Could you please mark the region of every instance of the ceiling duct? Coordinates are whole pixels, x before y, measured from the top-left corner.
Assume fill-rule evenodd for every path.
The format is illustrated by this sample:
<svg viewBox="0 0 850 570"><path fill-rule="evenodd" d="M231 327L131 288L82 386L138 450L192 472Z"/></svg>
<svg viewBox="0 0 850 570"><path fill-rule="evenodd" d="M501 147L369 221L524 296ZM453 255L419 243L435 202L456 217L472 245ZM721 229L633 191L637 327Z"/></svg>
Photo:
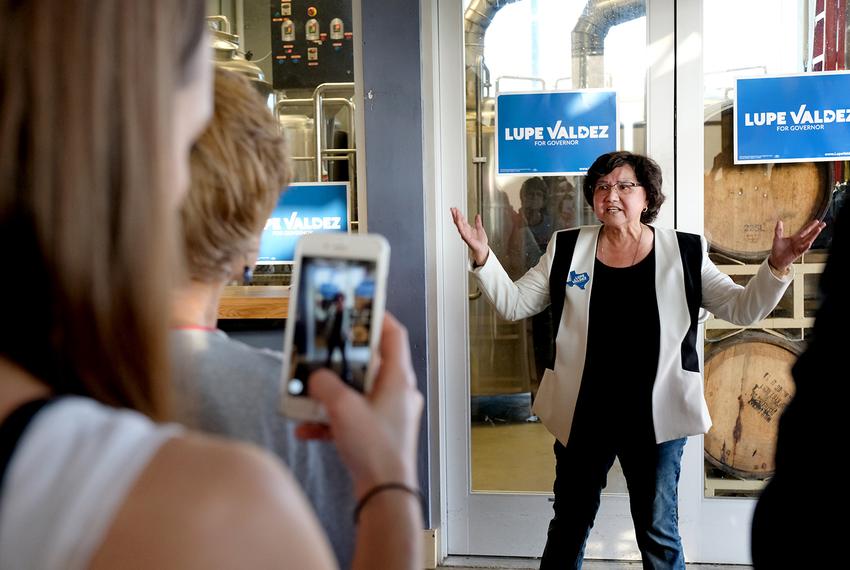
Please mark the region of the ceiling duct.
<svg viewBox="0 0 850 570"><path fill-rule="evenodd" d="M482 73L486 73L486 69L483 63L485 34L497 12L507 5L514 3L519 0L471 0L464 14L464 34L466 77L466 93L467 109L472 110L475 106L476 102L482 95L477 92L479 88L479 77Z"/></svg>
<svg viewBox="0 0 850 570"><path fill-rule="evenodd" d="M596 63L593 59L604 57L604 41L610 29L614 26L646 15L645 0L588 0L582 14L572 32L572 66L573 88L603 87L603 67L600 62ZM514 3L519 0L471 0L464 14L464 27L465 59L467 72L466 91L467 106L471 108L475 105L478 76L487 71L483 64L484 42L486 32L496 14L506 5Z"/></svg>
<svg viewBox="0 0 850 570"><path fill-rule="evenodd" d="M572 33L572 83L574 88L604 87L604 68L601 59L604 55L604 40L611 28L617 25L645 16L646 12L645 0L589 0Z"/></svg>

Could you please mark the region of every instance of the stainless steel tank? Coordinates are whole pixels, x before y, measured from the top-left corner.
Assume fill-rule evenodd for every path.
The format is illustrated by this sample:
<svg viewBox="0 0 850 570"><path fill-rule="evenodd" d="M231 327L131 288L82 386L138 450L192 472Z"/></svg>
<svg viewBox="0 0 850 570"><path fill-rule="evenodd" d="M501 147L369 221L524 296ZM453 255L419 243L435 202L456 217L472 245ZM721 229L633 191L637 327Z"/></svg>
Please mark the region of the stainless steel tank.
<svg viewBox="0 0 850 570"><path fill-rule="evenodd" d="M271 84L265 80L265 76L261 68L244 57L239 48L239 36L231 33L229 20L225 17L218 15L208 17L213 51L213 61L217 66L243 75L249 79L254 87L259 91L266 101L268 108L273 111L275 107L275 95ZM218 27L212 27L214 23Z"/></svg>
<svg viewBox="0 0 850 570"><path fill-rule="evenodd" d="M353 99L354 83L330 83L320 85L308 96L294 96L290 93L283 93L279 98L276 108L281 128L291 145L293 161L296 165L296 181L348 181L355 184L355 111ZM316 131L316 123L322 126ZM353 212L356 207L352 201Z"/></svg>
<svg viewBox="0 0 850 570"><path fill-rule="evenodd" d="M279 120L280 128L286 140L290 156L294 158L291 163L293 182L306 182L315 181L315 176L312 159L315 155L314 150L315 126L313 118L305 115L291 114L279 114Z"/></svg>

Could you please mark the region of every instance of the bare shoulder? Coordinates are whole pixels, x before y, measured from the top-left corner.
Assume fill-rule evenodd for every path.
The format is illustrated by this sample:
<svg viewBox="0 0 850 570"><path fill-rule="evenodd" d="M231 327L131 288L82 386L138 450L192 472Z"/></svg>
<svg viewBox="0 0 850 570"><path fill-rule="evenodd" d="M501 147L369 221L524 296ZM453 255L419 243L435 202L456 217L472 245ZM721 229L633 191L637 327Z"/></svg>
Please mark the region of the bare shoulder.
<svg viewBox="0 0 850 570"><path fill-rule="evenodd" d="M294 479L276 459L255 447L200 435L190 434L170 441L162 447L136 482L116 516L92 562L92 568L137 567L175 568L285 567L300 568L332 568L334 564L327 542L313 513Z"/></svg>

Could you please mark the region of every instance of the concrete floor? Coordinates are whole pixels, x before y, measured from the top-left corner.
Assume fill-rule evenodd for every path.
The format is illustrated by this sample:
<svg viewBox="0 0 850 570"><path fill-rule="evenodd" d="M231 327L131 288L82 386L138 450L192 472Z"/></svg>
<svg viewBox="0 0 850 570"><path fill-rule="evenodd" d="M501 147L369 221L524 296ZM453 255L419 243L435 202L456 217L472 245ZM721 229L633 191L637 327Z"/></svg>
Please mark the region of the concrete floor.
<svg viewBox="0 0 850 570"><path fill-rule="evenodd" d="M472 425L472 488L476 491L551 492L555 474L554 440L542 423L531 422L527 423L497 424L477 423ZM606 493L627 493L627 487L618 459L609 473ZM512 457L510 462L505 461L505 457Z"/></svg>
<svg viewBox="0 0 850 570"><path fill-rule="evenodd" d="M464 570L496 569L511 570L539 570L539 559L495 557L491 558L481 557L449 557L439 569ZM640 562L624 562L597 560L586 560L583 566L583 570L639 570L643 567ZM695 570L745 570L753 567L741 565L687 564L687 568Z"/></svg>
<svg viewBox="0 0 850 570"><path fill-rule="evenodd" d="M550 492L554 478L554 457L552 446L554 440L541 423L531 422L506 422L497 420L472 423L471 431L472 487L474 491ZM484 569L529 570L539 570L539 559L530 558L482 557L453 556L448 558L439 568L458 570ZM642 568L641 562L589 560L583 565L586 570L638 570ZM625 480L618 461L609 473L606 493L627 494ZM736 565L689 564L688 568L703 570L745 570L751 566ZM504 461L509 456L512 461Z"/></svg>

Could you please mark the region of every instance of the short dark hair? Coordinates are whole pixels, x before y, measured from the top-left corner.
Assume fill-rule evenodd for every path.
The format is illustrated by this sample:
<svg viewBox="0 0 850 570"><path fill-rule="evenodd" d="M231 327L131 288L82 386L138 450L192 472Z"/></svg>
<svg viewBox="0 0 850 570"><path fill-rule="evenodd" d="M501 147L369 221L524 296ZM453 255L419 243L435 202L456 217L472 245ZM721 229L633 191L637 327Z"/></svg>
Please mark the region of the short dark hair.
<svg viewBox="0 0 850 570"><path fill-rule="evenodd" d="M646 156L624 151L618 151L604 154L598 157L590 167L583 183L583 193L588 204L592 206L594 189L598 180L615 169L624 165L630 165L635 172L638 181L643 187L646 193L648 202L647 211L641 214L641 222L649 223L655 220L662 204L665 200L665 196L662 191L662 174L659 165L652 159Z"/></svg>

